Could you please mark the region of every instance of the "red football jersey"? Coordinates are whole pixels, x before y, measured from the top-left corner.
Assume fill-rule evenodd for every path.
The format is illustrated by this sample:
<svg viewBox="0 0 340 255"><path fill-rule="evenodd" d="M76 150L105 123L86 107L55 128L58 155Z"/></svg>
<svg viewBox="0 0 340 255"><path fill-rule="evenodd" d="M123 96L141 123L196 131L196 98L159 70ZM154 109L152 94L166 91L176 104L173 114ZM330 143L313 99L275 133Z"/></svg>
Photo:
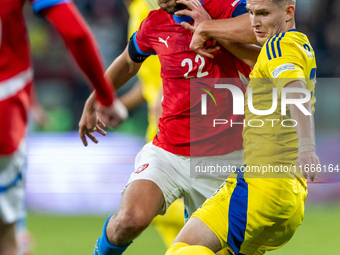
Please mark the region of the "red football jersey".
<svg viewBox="0 0 340 255"><path fill-rule="evenodd" d="M25 133L26 129L28 108L30 103L30 91L33 77L32 73L29 47L25 22L22 11L25 0L0 0L0 92L0 118L1 122L0 129L0 155L5 155L13 153L17 148ZM33 6L33 10L37 12L43 9L68 1L64 0L30 0Z"/></svg>
<svg viewBox="0 0 340 255"><path fill-rule="evenodd" d="M222 49L215 53L213 59L202 57L189 48L192 36L191 32L185 29L175 21L173 15L169 15L163 9L150 12L133 38L137 51L141 54L157 54L161 64L161 75L163 83L163 99L162 103L163 111L162 116L159 121L159 131L153 141L154 144L172 153L187 156L202 156L223 155L234 151L242 147L242 126L230 128L216 128L207 131L205 126L200 124L190 126L190 118L192 114L201 110L196 102L190 102L190 78L239 78L239 72L248 77L250 70L249 66L239 60L226 50ZM209 0L204 2L203 6L213 19L231 18L235 9L240 1L230 0ZM244 116L232 116L232 101L231 96L226 96L227 100L222 101L224 105L230 106L228 112L223 112L223 116L236 122L243 122ZM237 86L245 92L245 84L235 81ZM221 113L217 110L211 114L221 117ZM213 87L213 83L207 86Z"/></svg>

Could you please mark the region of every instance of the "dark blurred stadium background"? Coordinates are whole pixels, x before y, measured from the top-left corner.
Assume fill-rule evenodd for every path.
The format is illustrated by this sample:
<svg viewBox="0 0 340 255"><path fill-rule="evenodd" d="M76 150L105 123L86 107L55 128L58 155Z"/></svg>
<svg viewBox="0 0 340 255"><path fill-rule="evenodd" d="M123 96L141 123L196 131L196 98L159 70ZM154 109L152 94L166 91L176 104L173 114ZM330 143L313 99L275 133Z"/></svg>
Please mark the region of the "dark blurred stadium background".
<svg viewBox="0 0 340 255"><path fill-rule="evenodd" d="M30 6L26 6L35 72L36 87L39 100L48 117L46 124L42 126L31 120L29 128L29 146L27 166L27 196L26 203L29 211L28 225L36 239L35 255L72 254L91 254L96 239L99 235L105 216L117 210L120 200L120 192L133 169L134 157L143 145L145 131L147 124L147 107L143 105L130 112L130 118L120 127L105 138L100 137L98 145L91 144L88 148L83 147L77 133L77 128L84 103L90 92L78 70L69 56L64 54L66 50L60 37L43 19L33 15ZM340 0L297 0L297 29L308 35L316 53L318 66L316 92L317 101L315 119L317 130L317 151L322 164L340 164L340 60ZM272 254L295 254L304 255L319 254L326 255L339 253L340 245L337 240L340 224L340 171L322 175L322 181L328 183L311 184L307 204L305 221L291 242L280 251ZM123 51L127 42L127 24L129 16L123 0L74 0L94 32L107 66ZM152 226L128 250L126 254L162 254L165 248ZM117 93L123 94L134 84L135 79Z"/></svg>

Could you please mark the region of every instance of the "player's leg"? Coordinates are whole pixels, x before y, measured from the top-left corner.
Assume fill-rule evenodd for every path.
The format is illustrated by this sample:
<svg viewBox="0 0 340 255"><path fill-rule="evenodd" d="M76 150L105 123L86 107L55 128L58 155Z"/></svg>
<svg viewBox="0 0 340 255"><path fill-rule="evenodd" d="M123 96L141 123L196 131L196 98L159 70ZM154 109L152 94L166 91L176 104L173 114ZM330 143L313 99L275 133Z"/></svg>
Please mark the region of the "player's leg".
<svg viewBox="0 0 340 255"><path fill-rule="evenodd" d="M275 250L281 247L290 240L299 226L302 222L304 215L304 205L307 194L306 180L301 178L300 180L295 178L248 178L249 190L249 200L248 207L249 209L248 224L252 229L248 232L252 234L247 238L248 242L241 246L241 252L245 254L261 255L268 251Z"/></svg>
<svg viewBox="0 0 340 255"><path fill-rule="evenodd" d="M226 180L215 193L214 196L206 200L202 206L194 213L192 217L180 232L174 243L179 242L185 243L191 245L198 245L207 247L215 253L227 247L231 254L238 253L240 250L242 244L245 240L245 235L247 224L247 217L248 211L247 207L248 201L248 188L243 178L238 178L236 174L234 174ZM169 251L173 251L173 246L171 246ZM177 253L169 253L169 255L175 254Z"/></svg>
<svg viewBox="0 0 340 255"><path fill-rule="evenodd" d="M164 204L164 199L162 191L155 183L149 180L136 180L128 186L123 196L122 202L116 215L115 215L109 220L107 228L107 233L109 241L117 245L122 245L130 242L138 236L151 222L154 217L162 212Z"/></svg>
<svg viewBox="0 0 340 255"><path fill-rule="evenodd" d="M12 255L16 255L18 251L18 247L16 237L16 223L12 223L8 224L4 223L0 218L0 254Z"/></svg>
<svg viewBox="0 0 340 255"><path fill-rule="evenodd" d="M173 255L215 255L215 253L213 252L208 248L204 246L196 245L189 245L185 243L178 242L178 243L173 244L169 250L167 251L166 255L172 254Z"/></svg>
<svg viewBox="0 0 340 255"><path fill-rule="evenodd" d="M243 157L243 150L237 150L233 152L228 154L215 156L195 157L190 159L190 164L191 170L190 174L194 172L193 169L197 166L205 167L218 166L222 169L223 168L230 169L227 171L218 171L218 168L215 173L199 173L202 175L197 178L192 178L191 183L190 190L184 194L184 202L186 206L187 216L188 217L186 220L204 203L206 199L211 197L219 188L229 176L232 170L237 168L242 165Z"/></svg>
<svg viewBox="0 0 340 255"><path fill-rule="evenodd" d="M203 221L198 218L193 217L188 221L175 239L173 243L167 251L166 255L181 254L187 254L181 252L187 251L188 253L192 250L196 251L198 255L201 254L214 254L222 248L221 243L219 239L216 235ZM197 246L191 250L190 248L191 246Z"/></svg>
<svg viewBox="0 0 340 255"><path fill-rule="evenodd" d="M166 246L166 248L169 248L171 244L174 240L184 225L184 210L183 199L177 199L167 210L166 214L164 215L160 215L156 216L154 220L153 219L152 224L160 235L164 242Z"/></svg>
<svg viewBox="0 0 340 255"><path fill-rule="evenodd" d="M115 255L122 254L128 246L151 222L156 215L162 212L164 201L163 193L159 187L153 182L149 180L137 180L128 185L123 196L121 204L117 213L111 217L105 222L102 235L98 240L96 245L94 254L107 255Z"/></svg>
<svg viewBox="0 0 340 255"><path fill-rule="evenodd" d="M94 254L107 255L111 255L122 254L132 240L138 236L150 223L153 218L158 214L163 214L173 201L180 197L182 193L181 188L177 180L183 179L174 169L173 165L178 156L165 151L151 144L147 144L143 149L136 157L135 172L131 174L130 179L125 189L120 207L117 214L109 218L104 226L102 235L98 240Z"/></svg>
<svg viewBox="0 0 340 255"><path fill-rule="evenodd" d="M26 145L25 141L22 141L18 149L13 155L7 156L0 156L0 254L13 255L17 255L18 249L18 245L16 235L16 224L19 219L25 217L25 210L23 202L24 200L24 187L23 174L26 150Z"/></svg>
<svg viewBox="0 0 340 255"><path fill-rule="evenodd" d="M17 223L17 232L16 237L17 235L17 240L19 248L19 254L24 255L32 255L35 241L35 239L28 229L26 225L26 218L21 218Z"/></svg>

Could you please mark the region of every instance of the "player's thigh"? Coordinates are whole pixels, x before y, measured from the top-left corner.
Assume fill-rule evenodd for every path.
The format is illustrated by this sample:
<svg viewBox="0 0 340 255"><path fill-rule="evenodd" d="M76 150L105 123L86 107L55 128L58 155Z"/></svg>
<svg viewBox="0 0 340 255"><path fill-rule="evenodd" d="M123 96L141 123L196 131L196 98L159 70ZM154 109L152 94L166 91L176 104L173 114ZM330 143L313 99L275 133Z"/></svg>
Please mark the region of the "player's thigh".
<svg viewBox="0 0 340 255"><path fill-rule="evenodd" d="M203 221L211 230L216 235L219 240L221 248L227 248L234 253L238 253L240 249L240 246L244 240L245 236L245 229L247 224L248 204L248 188L243 178L236 178L237 174L232 174L220 187L211 198L207 199L201 207L194 213L192 217L196 217ZM213 250L216 252L219 250Z"/></svg>
<svg viewBox="0 0 340 255"><path fill-rule="evenodd" d="M131 196L143 199L140 192L145 192L144 196L152 202L159 205L161 199L161 209L157 211L160 214L164 214L169 206L178 198L182 197L184 189L188 186L185 175L183 171L184 166L181 158L174 154L168 152L149 143L150 144L145 145L141 152L138 153L135 163L135 170L131 175L127 184L123 191L123 206L127 199L132 200ZM148 186L139 185L139 183L144 183Z"/></svg>
<svg viewBox="0 0 340 255"><path fill-rule="evenodd" d="M214 193L221 185L230 175L232 171L234 171L242 165L243 155L243 150L238 150L231 153L223 155L216 156L200 157L191 158L190 166L191 170L191 174L196 171L196 168L203 169L213 169L215 172L203 173L205 174L199 173L201 178L192 178L191 181L192 184L188 193L185 193L184 200L186 207L188 217L189 217L203 204L206 199L211 197Z"/></svg>
<svg viewBox="0 0 340 255"><path fill-rule="evenodd" d="M162 212L164 205L164 198L162 190L157 186L157 184L152 181L143 179L139 179L134 181L128 185L124 192L123 196L122 201L119 208L119 213L134 212L143 213L146 217L151 219Z"/></svg>
<svg viewBox="0 0 340 255"><path fill-rule="evenodd" d="M299 179L291 178L277 178L273 179L264 178L256 180L248 178L249 190L249 195L248 212L247 225L245 237L245 241L241 247L241 252L247 255L250 254L259 255L263 254L267 251L278 249L290 240L299 226L302 222L304 215L304 205L307 193L306 187L300 183Z"/></svg>

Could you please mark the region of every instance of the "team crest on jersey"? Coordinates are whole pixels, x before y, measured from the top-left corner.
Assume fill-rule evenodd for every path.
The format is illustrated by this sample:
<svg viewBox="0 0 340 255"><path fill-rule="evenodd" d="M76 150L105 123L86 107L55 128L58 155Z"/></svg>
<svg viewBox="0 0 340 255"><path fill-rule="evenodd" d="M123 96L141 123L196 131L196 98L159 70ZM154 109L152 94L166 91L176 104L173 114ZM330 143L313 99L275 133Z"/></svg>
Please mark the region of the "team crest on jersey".
<svg viewBox="0 0 340 255"><path fill-rule="evenodd" d="M274 78L276 78L283 72L291 70L296 70L296 68L294 64L285 64L283 65L282 65L278 67L271 73Z"/></svg>
<svg viewBox="0 0 340 255"><path fill-rule="evenodd" d="M139 167L135 170L135 173L138 173L136 174L140 173L146 169L149 165L150 164L145 164Z"/></svg>

